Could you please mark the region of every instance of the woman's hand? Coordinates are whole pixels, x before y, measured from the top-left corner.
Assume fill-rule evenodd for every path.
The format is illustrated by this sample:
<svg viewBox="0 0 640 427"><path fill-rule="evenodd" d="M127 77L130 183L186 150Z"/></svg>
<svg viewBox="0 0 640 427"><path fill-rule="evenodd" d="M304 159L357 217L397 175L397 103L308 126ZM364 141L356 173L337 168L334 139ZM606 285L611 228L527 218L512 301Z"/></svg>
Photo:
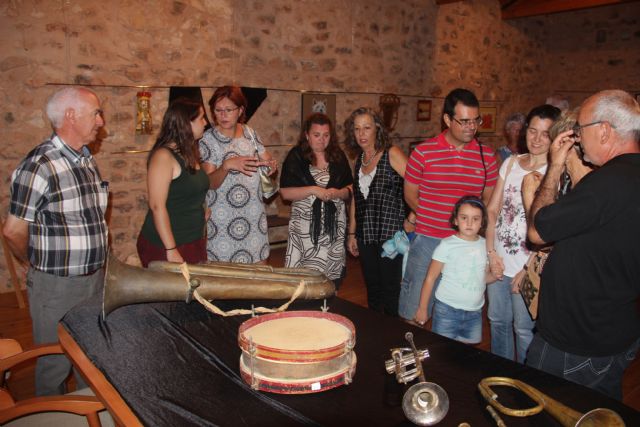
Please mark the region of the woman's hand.
<svg viewBox="0 0 640 427"><path fill-rule="evenodd" d="M357 240L354 235L350 234L352 235L348 235L347 242L347 249L352 256L357 257L359 256L359 252L358 247Z"/></svg>
<svg viewBox="0 0 640 427"><path fill-rule="evenodd" d="M427 309L422 307L418 307L414 320L419 326L423 327L429 319L427 312L428 311Z"/></svg>
<svg viewBox="0 0 640 427"><path fill-rule="evenodd" d="M184 263L184 260L181 255L177 248L173 248L175 249L168 250L166 251L167 261L180 264Z"/></svg>
<svg viewBox="0 0 640 427"><path fill-rule="evenodd" d="M498 280L502 279L504 272L504 264L503 259L496 254L495 250L488 254L489 262L489 266L491 274L495 276Z"/></svg>
<svg viewBox="0 0 640 427"><path fill-rule="evenodd" d="M266 165L269 169L268 175L271 176L272 176L276 173L278 169L278 165L276 160L270 159L272 160L267 160L263 162L265 167Z"/></svg>
<svg viewBox="0 0 640 427"><path fill-rule="evenodd" d="M257 170L259 166L261 166L267 162L259 161L254 157L250 156L237 156L226 159L222 164L222 168L228 171L233 170L248 176L252 176Z"/></svg>

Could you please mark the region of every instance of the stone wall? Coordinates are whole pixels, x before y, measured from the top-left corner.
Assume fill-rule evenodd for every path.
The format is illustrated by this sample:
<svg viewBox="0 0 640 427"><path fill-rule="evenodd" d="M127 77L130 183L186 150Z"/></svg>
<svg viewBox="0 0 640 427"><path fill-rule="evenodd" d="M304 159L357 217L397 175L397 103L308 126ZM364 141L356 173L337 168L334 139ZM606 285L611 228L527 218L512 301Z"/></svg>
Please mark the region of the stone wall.
<svg viewBox="0 0 640 427"><path fill-rule="evenodd" d="M14 0L0 3L0 138L0 212L7 213L10 174L22 157L51 131L41 109L48 96L65 84L90 84L103 100L107 125L103 141L95 149L102 173L111 184L110 227L113 251L122 259L135 252L134 242L146 209L145 170L146 154L155 136L135 136L135 95L141 85L151 92L154 133L158 128L171 86L201 86L206 101L217 86L228 84L268 88L268 97L251 121L276 157L281 160L299 135L302 90L336 94L336 121L339 129L351 110L363 105L377 107L381 93L395 93L401 97L397 125L391 136L406 151L410 142L439 133L442 99L450 89L461 86L475 90L483 106L497 106L499 132L482 136L482 140L496 146L500 141L499 128L507 113L527 110L555 91L577 103L589 92L610 85L640 91L638 76L638 6L632 4L502 22L496 0L470 0L439 6L432 0L351 0L218 0L148 1L115 0L110 2ZM432 120L416 122L416 104L419 99L432 100ZM4 257L0 257L0 291L10 290ZM277 199L268 206L269 213L286 214L287 207Z"/></svg>

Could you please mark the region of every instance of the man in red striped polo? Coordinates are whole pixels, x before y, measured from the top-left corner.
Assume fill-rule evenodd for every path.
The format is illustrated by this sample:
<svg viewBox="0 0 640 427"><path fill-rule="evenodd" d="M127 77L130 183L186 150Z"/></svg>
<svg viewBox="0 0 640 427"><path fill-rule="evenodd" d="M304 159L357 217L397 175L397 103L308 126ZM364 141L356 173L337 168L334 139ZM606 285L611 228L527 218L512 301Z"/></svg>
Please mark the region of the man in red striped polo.
<svg viewBox="0 0 640 427"><path fill-rule="evenodd" d="M497 180L497 165L493 151L488 147L479 143L475 138L478 127L483 123L479 113L479 103L476 97L471 91L458 88L450 92L444 100L443 119L448 128L435 138L427 140L421 144L412 152L406 168L404 187L404 197L410 208L416 212L416 236L411 245L405 273L402 281L399 306L399 315L404 319L413 320L418 306L422 286L434 249L442 239L455 233L448 223L455 202L464 195L474 195L480 197L487 204Z"/></svg>

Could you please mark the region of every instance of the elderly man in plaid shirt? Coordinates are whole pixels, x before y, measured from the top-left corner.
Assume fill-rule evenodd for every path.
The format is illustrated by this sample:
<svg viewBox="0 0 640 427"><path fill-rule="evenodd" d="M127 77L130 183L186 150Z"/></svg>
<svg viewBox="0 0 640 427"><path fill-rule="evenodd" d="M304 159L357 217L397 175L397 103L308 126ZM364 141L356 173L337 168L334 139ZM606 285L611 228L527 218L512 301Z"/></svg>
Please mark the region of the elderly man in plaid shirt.
<svg viewBox="0 0 640 427"><path fill-rule="evenodd" d="M85 88L66 88L55 93L47 103L46 112L54 130L52 136L32 150L12 174L9 214L3 232L11 249L18 259L28 264L27 283L33 327L33 337L36 344L57 342L56 326L59 321L70 308L101 291L108 243L108 232L105 218L108 196L107 182L102 180L96 163L86 145L95 141L100 128L104 126L100 101L95 93ZM40 357L36 366L36 395L64 394L64 381L72 367L64 355ZM85 382L76 374L76 378L82 387Z"/></svg>

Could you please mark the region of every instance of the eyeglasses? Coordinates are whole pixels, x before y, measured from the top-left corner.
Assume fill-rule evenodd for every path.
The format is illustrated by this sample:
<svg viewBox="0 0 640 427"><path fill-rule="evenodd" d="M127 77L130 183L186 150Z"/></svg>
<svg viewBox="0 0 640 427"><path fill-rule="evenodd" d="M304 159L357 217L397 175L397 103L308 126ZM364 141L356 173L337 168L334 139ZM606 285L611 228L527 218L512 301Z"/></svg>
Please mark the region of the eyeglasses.
<svg viewBox="0 0 640 427"><path fill-rule="evenodd" d="M473 126L478 127L482 125L483 121L484 120L480 117L476 117L475 119L463 119L459 120L454 117L450 117L461 126L466 128L473 127Z"/></svg>
<svg viewBox="0 0 640 427"><path fill-rule="evenodd" d="M574 133L574 136L579 137L581 137L581 133L583 128L603 123L610 123L606 121L596 121L584 125L580 125L577 121L575 125L574 125L572 129ZM615 129L615 126L614 126L610 124L611 127Z"/></svg>
<svg viewBox="0 0 640 427"><path fill-rule="evenodd" d="M225 114L227 115L239 109L241 107L236 107L234 108L218 109L214 109L214 113L220 115Z"/></svg>

